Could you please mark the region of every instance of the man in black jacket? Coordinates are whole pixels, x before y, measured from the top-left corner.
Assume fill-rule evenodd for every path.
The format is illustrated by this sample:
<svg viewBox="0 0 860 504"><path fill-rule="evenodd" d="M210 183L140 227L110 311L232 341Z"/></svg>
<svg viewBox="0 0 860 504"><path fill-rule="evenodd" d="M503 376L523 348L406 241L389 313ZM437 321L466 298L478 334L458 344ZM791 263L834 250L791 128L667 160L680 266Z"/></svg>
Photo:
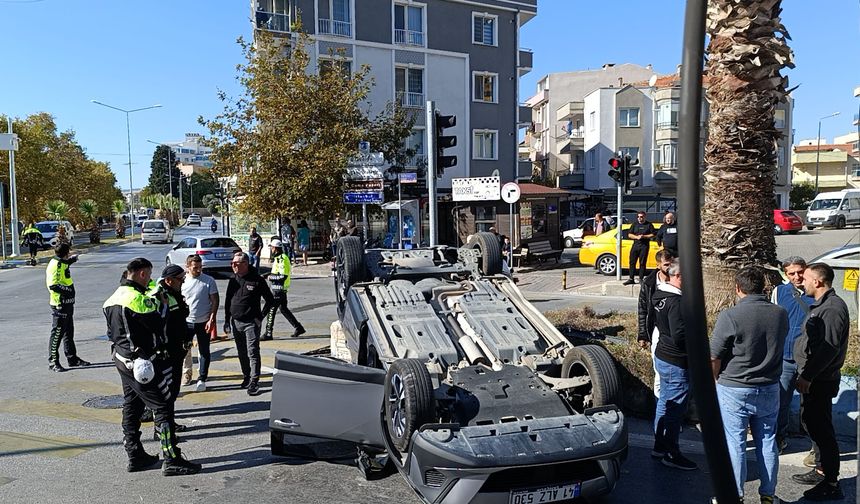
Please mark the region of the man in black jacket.
<svg viewBox="0 0 860 504"><path fill-rule="evenodd" d="M664 465L683 470L694 470L698 468L696 463L688 459L680 453L679 438L682 420L686 411L690 384L688 370L684 322L681 313L681 274L679 261L674 260L668 268L669 281L658 286L652 300L656 314L655 323L660 336L655 350L655 366L660 378L660 388L655 417L655 442L651 455L655 458L659 458Z"/></svg>
<svg viewBox="0 0 860 504"><path fill-rule="evenodd" d="M844 497L838 483L840 454L832 422L832 399L837 395L841 376L840 370L846 358L849 332L849 316L847 306L832 288L834 273L831 267L823 263L808 264L803 276L803 286L806 294L815 298L815 302L811 305L802 335L795 341L794 354L799 375L796 386L801 395L801 420L810 437L819 448L821 463L821 473L817 468L807 473L793 476L795 482L817 485L803 494L806 499L818 501L829 500L840 500Z"/></svg>
<svg viewBox="0 0 860 504"><path fill-rule="evenodd" d="M634 241L630 251L628 268L629 274L629 278L623 285L633 285L635 282L634 278L637 268L637 261L639 265L638 270L640 285L645 278L647 258L650 250L650 241L655 235L655 230L653 224L647 221L645 212L641 211L637 213L637 222L633 223L628 230L628 238Z"/></svg>
<svg viewBox="0 0 860 504"><path fill-rule="evenodd" d="M641 349L650 349L653 363L655 349L658 340L659 333L655 333L655 313L652 298L658 286L669 281L668 269L676 257L669 250L659 250L655 257L659 267L651 272L644 280L641 285L638 302L638 334L637 339ZM659 397L659 376L655 366L654 385L654 394Z"/></svg>
<svg viewBox="0 0 860 504"><path fill-rule="evenodd" d="M678 253L677 223L673 212L667 212L664 216L664 222L660 229L656 232L656 239L659 246L666 250L670 251L673 255L677 257Z"/></svg>
<svg viewBox="0 0 860 504"><path fill-rule="evenodd" d="M248 255L238 251L233 257L231 263L234 273L228 284L225 303L225 317L224 332L233 333L243 375L242 388L247 388L248 395L256 396L260 393L258 384L261 366L260 359L260 338L263 314L268 313L274 304L274 298L267 281L260 276L256 269L250 267ZM265 299L265 306L261 312L260 300Z"/></svg>

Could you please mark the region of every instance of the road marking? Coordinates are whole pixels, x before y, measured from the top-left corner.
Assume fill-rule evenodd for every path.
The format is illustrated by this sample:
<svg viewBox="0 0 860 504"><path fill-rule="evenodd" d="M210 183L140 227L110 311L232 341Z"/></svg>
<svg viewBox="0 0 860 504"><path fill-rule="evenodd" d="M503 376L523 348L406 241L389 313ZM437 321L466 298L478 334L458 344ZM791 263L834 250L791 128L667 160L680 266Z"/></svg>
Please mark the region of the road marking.
<svg viewBox="0 0 860 504"><path fill-rule="evenodd" d="M66 437L36 435L4 431L0 431L0 456L29 455L35 454L61 458L72 458L102 444L97 441ZM0 485L7 483L12 480L4 482L0 481Z"/></svg>
<svg viewBox="0 0 860 504"><path fill-rule="evenodd" d="M111 395L122 394L122 388L119 384L102 381L76 380L70 381L60 381L58 384L60 388L67 390L85 392L89 394L100 395Z"/></svg>
<svg viewBox="0 0 860 504"><path fill-rule="evenodd" d="M103 409L89 408L74 404L62 403L55 403L44 401L9 399L0 402L0 413L6 413L27 416L53 417L65 420L95 421L116 424L121 423L121 409Z"/></svg>

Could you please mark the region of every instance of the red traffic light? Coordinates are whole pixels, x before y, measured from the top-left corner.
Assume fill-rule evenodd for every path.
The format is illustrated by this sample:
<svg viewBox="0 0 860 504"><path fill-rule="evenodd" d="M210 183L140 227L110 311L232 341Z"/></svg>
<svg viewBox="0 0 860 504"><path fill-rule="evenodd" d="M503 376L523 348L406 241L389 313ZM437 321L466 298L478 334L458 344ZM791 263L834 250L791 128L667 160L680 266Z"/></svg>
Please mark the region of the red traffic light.
<svg viewBox="0 0 860 504"><path fill-rule="evenodd" d="M609 159L609 165L614 169L621 169L623 162L620 158L614 157Z"/></svg>

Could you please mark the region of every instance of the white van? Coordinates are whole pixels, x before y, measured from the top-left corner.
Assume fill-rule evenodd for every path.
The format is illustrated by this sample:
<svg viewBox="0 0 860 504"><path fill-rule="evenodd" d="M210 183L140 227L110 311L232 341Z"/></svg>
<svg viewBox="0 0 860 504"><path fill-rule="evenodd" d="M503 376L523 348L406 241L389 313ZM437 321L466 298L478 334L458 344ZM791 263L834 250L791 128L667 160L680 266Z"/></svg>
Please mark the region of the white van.
<svg viewBox="0 0 860 504"><path fill-rule="evenodd" d="M819 193L812 202L806 215L807 228L811 230L820 226L832 226L840 229L848 225L860 224L860 190L845 189L841 191Z"/></svg>
<svg viewBox="0 0 860 504"><path fill-rule="evenodd" d="M173 241L174 231L167 220L155 219L144 220L141 226L141 243L144 244L154 242L172 243Z"/></svg>

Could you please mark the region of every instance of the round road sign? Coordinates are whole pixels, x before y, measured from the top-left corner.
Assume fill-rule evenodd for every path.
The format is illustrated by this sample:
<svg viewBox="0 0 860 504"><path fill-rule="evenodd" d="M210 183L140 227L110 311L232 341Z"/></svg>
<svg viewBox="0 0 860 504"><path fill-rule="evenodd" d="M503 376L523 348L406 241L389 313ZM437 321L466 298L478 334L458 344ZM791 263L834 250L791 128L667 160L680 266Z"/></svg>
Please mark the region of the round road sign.
<svg viewBox="0 0 860 504"><path fill-rule="evenodd" d="M508 182L502 187L501 192L502 199L506 202L510 204L516 203L519 199L521 195L521 191L517 183L512 182Z"/></svg>

